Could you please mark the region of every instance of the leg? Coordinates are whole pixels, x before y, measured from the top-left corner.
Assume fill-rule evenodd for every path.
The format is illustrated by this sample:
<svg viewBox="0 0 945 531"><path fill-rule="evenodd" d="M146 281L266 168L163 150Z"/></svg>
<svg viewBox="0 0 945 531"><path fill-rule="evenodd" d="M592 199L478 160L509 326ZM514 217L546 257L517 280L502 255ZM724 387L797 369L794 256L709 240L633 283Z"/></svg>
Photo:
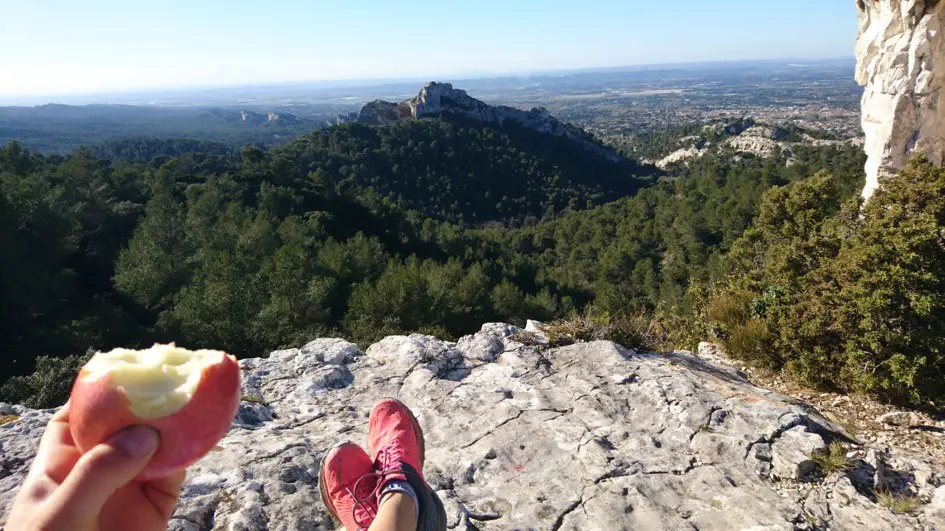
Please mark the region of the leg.
<svg viewBox="0 0 945 531"><path fill-rule="evenodd" d="M375 466L374 470L380 477L378 481L381 506L374 525L369 529L384 531L446 531L446 516L442 503L424 479L422 472L425 450L422 430L416 418L406 405L396 399L386 398L377 403L369 418L368 444Z"/></svg>
<svg viewBox="0 0 945 531"><path fill-rule="evenodd" d="M416 502L409 495L399 492L390 492L381 499L377 514L368 531L415 531L417 527Z"/></svg>

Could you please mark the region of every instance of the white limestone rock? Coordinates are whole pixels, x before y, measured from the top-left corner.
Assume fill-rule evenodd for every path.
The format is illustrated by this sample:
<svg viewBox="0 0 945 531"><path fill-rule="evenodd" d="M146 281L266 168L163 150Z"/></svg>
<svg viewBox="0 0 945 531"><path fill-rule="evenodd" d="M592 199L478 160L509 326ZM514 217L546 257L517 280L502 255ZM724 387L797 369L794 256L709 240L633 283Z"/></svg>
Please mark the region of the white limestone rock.
<svg viewBox="0 0 945 531"><path fill-rule="evenodd" d="M921 419L916 413L907 411L894 411L892 412L886 413L876 418L876 422L895 426L906 427L916 426L921 423Z"/></svg>
<svg viewBox="0 0 945 531"><path fill-rule="evenodd" d="M333 365L343 365L351 362L358 357L364 355L356 346L345 340L337 338L321 338L308 343L299 350L300 356L314 356L316 361L323 362Z"/></svg>
<svg viewBox="0 0 945 531"><path fill-rule="evenodd" d="M728 361L728 357L719 345L709 342L699 342L697 349L698 356L703 359L712 363L723 364Z"/></svg>
<svg viewBox="0 0 945 531"><path fill-rule="evenodd" d="M814 433L809 432L805 426L796 426L783 432L773 443L771 448L772 462L772 476L783 479L800 480L816 469L816 465L811 457L814 452L824 450L826 446L821 436Z"/></svg>
<svg viewBox="0 0 945 531"><path fill-rule="evenodd" d="M750 154L762 157L770 157L779 148L783 150L787 149L786 145L782 143L763 136L748 135L749 131L747 131L741 135L728 139L724 144L737 152Z"/></svg>
<svg viewBox="0 0 945 531"><path fill-rule="evenodd" d="M682 148L673 152L654 163L659 169L665 169L674 163L687 161L691 159L699 158L706 154L708 150L706 149L701 149L693 146L693 147Z"/></svg>
<svg viewBox="0 0 945 531"><path fill-rule="evenodd" d="M368 414L377 399L398 396L416 412L426 438L426 476L445 504L451 529L751 529L842 528L862 522L863 528L910 529L917 525L913 517L893 514L850 487L832 483L792 494L759 473L759 469L798 470L814 448L823 446L818 434L840 431L812 409L751 384L729 367L709 362L688 352L636 353L610 342L597 341L556 348L526 345L511 339L520 329L500 323L490 323L454 344L424 335L388 336L359 355L355 345L335 339L321 340L261 358L240 360L245 400L225 439L191 469L169 528L177 530L279 529L284 530L333 529L334 525L320 500L317 476L321 457L335 442L365 440ZM0 511L7 512L36 451L36 445L51 412L21 409L23 417L0 427ZM928 528L945 528L945 515L930 509L923 517ZM886 468L900 470L897 458L890 458Z"/></svg>
<svg viewBox="0 0 945 531"><path fill-rule="evenodd" d="M856 44L856 80L865 87L862 99L862 124L865 135L865 150L868 156L863 197L867 200L887 175L896 173L904 164L912 152L921 151L934 163L941 164L945 155L945 105L938 104L945 81L945 38L942 34L945 4L936 0L857 0L859 28Z"/></svg>

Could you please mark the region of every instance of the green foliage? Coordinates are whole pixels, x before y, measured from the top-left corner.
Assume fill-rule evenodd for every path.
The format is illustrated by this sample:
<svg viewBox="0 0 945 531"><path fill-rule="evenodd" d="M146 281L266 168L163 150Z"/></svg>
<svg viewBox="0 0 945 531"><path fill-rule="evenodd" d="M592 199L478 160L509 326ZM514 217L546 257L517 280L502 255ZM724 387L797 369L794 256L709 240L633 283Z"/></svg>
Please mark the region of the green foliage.
<svg viewBox="0 0 945 531"><path fill-rule="evenodd" d="M611 161L572 141L509 124L501 129L455 118L410 120L382 127L350 123L306 135L277 150L277 154L302 163L320 184L330 179L340 191L376 202L455 222L474 224L495 220L519 225L561 212L571 207L599 204L632 194L650 179L634 180L633 175L644 175L647 170L627 159Z"/></svg>
<svg viewBox="0 0 945 531"><path fill-rule="evenodd" d="M47 159L23 150L16 143L0 148L0 257L0 334L4 339L5 375L27 372L37 355L73 353L125 341L141 332L123 301L115 296L111 281L115 259L132 232L142 210L141 204L147 188L138 181L137 169L122 165L110 166L79 150L66 159Z"/></svg>
<svg viewBox="0 0 945 531"><path fill-rule="evenodd" d="M745 324L751 316L751 312L749 308L748 293L728 292L724 292L710 298L707 309L707 315L709 319L724 326L729 330L733 330Z"/></svg>
<svg viewBox="0 0 945 531"><path fill-rule="evenodd" d="M60 406L67 400L78 372L92 355L88 354L81 356L76 355L60 358L41 356L36 359L35 370L31 374L24 376L15 376L7 380L0 389L5 399L32 408L42 409Z"/></svg>
<svg viewBox="0 0 945 531"><path fill-rule="evenodd" d="M374 282L362 282L356 286L349 300L346 324L356 342L365 346L387 335L408 331L426 333L443 338L453 337L452 331L470 330L483 319L488 309L491 282L478 265L465 269L458 260L453 259L442 265L430 260L422 261L411 255L406 261L393 260Z"/></svg>
<svg viewBox="0 0 945 531"><path fill-rule="evenodd" d="M215 151L170 156L190 145L143 142L117 146L151 162L99 160L83 149L66 158L37 156L13 144L0 149L0 253L13 259L0 261L0 331L5 339L6 376L27 374L37 356L60 358L91 349L145 346L157 340L223 348L239 356L254 356L329 334L347 336L364 345L389 333L419 332L455 339L490 321L554 320L593 304L594 314L582 314L592 328L575 336L612 339L631 346L671 345L693 348L708 330L686 316L705 314L703 291L726 272L722 258L752 223L764 190L808 177L808 169L831 163L840 198L861 179L862 156L856 151L822 147L788 169L779 160L705 158L681 169L677 180L640 190L631 161L614 162L563 141L512 128L494 129L460 121L422 119L379 128L353 124L309 134L279 149L248 147L232 157ZM791 283L749 285L744 319L764 319L770 334L780 333L769 321L793 294ZM17 379L10 396L28 397L24 382Z"/></svg>
<svg viewBox="0 0 945 531"><path fill-rule="evenodd" d="M106 142L100 145L90 147L89 150L95 157L114 160L125 159L136 161L150 162L159 157L173 158L182 156L186 154L199 154L198 157L203 158L210 156L229 156L234 154L235 150L232 146L219 142L184 139L163 139L147 137L140 137Z"/></svg>
<svg viewBox="0 0 945 531"><path fill-rule="evenodd" d="M101 144L92 148L98 157L113 158L130 158L145 162L158 155L178 156L184 153L211 153L220 154L246 144L275 145L315 129L329 119L334 119L341 110L319 105L308 110L313 119L267 121L264 113L259 120L242 121L240 110L186 106L85 105L75 106L48 104L34 107L0 107L0 145L17 140L37 152L65 155L82 145Z"/></svg>
<svg viewBox="0 0 945 531"><path fill-rule="evenodd" d="M724 343L727 351L737 358L753 362L760 366L772 369L777 367L780 360L776 351L772 351L770 347L772 336L765 321L759 318L751 318L732 328Z"/></svg>
<svg viewBox="0 0 945 531"><path fill-rule="evenodd" d="M945 326L940 317L945 307L945 170L918 159L886 183L861 210L856 199L844 203L836 182L825 173L766 194L756 223L733 248L729 256L733 273L730 283L710 302L710 307L731 308L709 315L721 328L725 343L734 355L776 367L784 367L810 385L869 393L901 401L945 400L945 355L941 347ZM729 316L754 315L748 320Z"/></svg>
<svg viewBox="0 0 945 531"><path fill-rule="evenodd" d="M713 283L725 276L722 258L750 225L757 212L762 194L771 188L810 177L808 172L829 162L836 170L831 174L838 197L853 197L862 187L863 156L854 149L823 148L822 152L812 151L804 155L799 163L788 167L776 160L703 158L691 162L674 183L661 183L629 197L586 211L567 214L557 219L516 231L484 230L482 234L507 252L498 262L512 272L522 267L523 255L534 257L530 264L540 277L554 282L580 306L592 299L597 308L612 312L654 311L660 307L685 311L687 290L691 282Z"/></svg>

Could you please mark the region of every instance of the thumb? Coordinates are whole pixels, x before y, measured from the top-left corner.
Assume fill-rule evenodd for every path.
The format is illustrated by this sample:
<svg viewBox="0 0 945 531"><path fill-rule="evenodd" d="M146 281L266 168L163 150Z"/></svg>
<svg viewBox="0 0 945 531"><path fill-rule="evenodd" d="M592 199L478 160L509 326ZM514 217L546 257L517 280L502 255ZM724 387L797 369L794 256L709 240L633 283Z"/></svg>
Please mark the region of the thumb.
<svg viewBox="0 0 945 531"><path fill-rule="evenodd" d="M76 521L97 516L105 503L114 492L132 480L147 464L159 445L159 436L157 431L152 428L144 426L132 426L119 432L106 441L94 447L80 457L77 463L51 498L51 505L67 521Z"/></svg>

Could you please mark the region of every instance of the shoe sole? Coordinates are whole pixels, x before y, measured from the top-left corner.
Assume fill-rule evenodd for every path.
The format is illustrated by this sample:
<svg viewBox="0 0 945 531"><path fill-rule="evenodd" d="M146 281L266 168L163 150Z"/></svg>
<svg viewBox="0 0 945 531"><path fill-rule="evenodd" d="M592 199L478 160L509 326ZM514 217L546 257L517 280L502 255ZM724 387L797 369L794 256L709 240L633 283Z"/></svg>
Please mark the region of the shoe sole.
<svg viewBox="0 0 945 531"><path fill-rule="evenodd" d="M325 467L327 463L327 459L333 450L349 443L347 442L342 442L334 445L325 453L321 460L318 478L321 498L329 513L335 522L339 524L343 524L338 516L337 511L332 504L328 495L325 489L325 483L324 479L325 475Z"/></svg>
<svg viewBox="0 0 945 531"><path fill-rule="evenodd" d="M418 434L420 443L420 460L421 470L425 462L425 440L423 432L418 420L410 408L406 406L403 402L395 398L390 397L380 400L383 401L392 401L401 405L408 413L415 431Z"/></svg>

